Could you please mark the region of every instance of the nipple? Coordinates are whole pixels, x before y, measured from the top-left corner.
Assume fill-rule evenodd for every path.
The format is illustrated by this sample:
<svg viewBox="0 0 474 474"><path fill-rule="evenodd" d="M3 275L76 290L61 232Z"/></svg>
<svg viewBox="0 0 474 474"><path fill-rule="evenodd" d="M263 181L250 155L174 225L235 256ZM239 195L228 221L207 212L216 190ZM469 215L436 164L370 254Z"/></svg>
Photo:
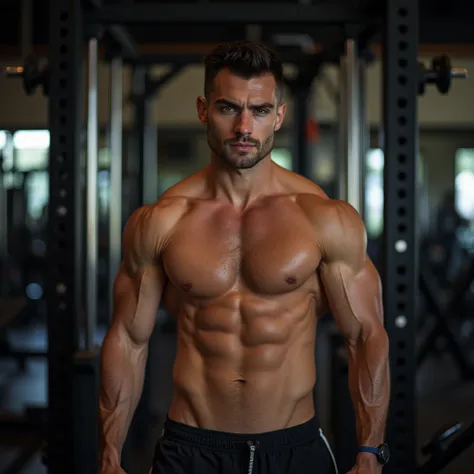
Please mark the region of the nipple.
<svg viewBox="0 0 474 474"><path fill-rule="evenodd" d="M189 292L192 288L192 284L190 283L185 283L181 285L182 290L186 292Z"/></svg>

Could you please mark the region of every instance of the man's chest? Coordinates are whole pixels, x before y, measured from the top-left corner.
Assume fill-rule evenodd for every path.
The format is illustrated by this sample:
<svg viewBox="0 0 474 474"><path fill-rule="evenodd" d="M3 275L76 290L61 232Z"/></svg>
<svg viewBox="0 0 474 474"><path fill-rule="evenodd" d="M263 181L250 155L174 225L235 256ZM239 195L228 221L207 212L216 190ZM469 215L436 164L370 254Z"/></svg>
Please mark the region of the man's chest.
<svg viewBox="0 0 474 474"><path fill-rule="evenodd" d="M190 214L177 227L163 254L163 260L168 277L177 288L200 297L216 297L236 287L246 287L255 292L266 294L282 294L298 288L314 273L318 266L321 258L316 235L305 216L290 206L273 207L267 208L259 208L241 215L227 212L207 213L198 211Z"/></svg>

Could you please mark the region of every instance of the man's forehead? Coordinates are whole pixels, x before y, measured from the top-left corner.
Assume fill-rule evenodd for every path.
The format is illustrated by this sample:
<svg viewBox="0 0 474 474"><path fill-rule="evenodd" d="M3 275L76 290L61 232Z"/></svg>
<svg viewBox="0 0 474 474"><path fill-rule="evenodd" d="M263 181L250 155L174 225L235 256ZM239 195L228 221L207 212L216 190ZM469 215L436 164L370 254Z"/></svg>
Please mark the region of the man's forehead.
<svg viewBox="0 0 474 474"><path fill-rule="evenodd" d="M228 68L220 71L216 77L213 90L214 94L218 96L223 95L236 95L236 100L241 96L253 96L268 100L273 100L276 96L276 82L274 76L270 74L264 74L250 78L246 78L233 73Z"/></svg>

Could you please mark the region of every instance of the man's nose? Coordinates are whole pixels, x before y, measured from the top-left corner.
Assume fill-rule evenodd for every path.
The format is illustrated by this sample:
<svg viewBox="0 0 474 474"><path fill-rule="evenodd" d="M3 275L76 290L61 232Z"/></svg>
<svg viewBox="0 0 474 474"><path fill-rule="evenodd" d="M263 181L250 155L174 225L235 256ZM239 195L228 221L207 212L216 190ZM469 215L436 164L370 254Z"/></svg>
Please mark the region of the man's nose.
<svg viewBox="0 0 474 474"><path fill-rule="evenodd" d="M250 111L246 110L242 110L242 112L237 116L234 128L234 133L241 135L252 135L252 116Z"/></svg>

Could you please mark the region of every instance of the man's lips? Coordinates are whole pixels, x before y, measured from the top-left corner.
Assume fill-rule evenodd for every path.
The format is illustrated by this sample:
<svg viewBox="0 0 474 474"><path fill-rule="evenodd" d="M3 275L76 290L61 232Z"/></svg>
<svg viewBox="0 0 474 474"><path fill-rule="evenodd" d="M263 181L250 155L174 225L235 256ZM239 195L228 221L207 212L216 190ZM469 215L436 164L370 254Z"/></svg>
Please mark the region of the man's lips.
<svg viewBox="0 0 474 474"><path fill-rule="evenodd" d="M242 142L239 142L235 143L231 143L230 146L238 148L251 148L255 146L254 144Z"/></svg>

